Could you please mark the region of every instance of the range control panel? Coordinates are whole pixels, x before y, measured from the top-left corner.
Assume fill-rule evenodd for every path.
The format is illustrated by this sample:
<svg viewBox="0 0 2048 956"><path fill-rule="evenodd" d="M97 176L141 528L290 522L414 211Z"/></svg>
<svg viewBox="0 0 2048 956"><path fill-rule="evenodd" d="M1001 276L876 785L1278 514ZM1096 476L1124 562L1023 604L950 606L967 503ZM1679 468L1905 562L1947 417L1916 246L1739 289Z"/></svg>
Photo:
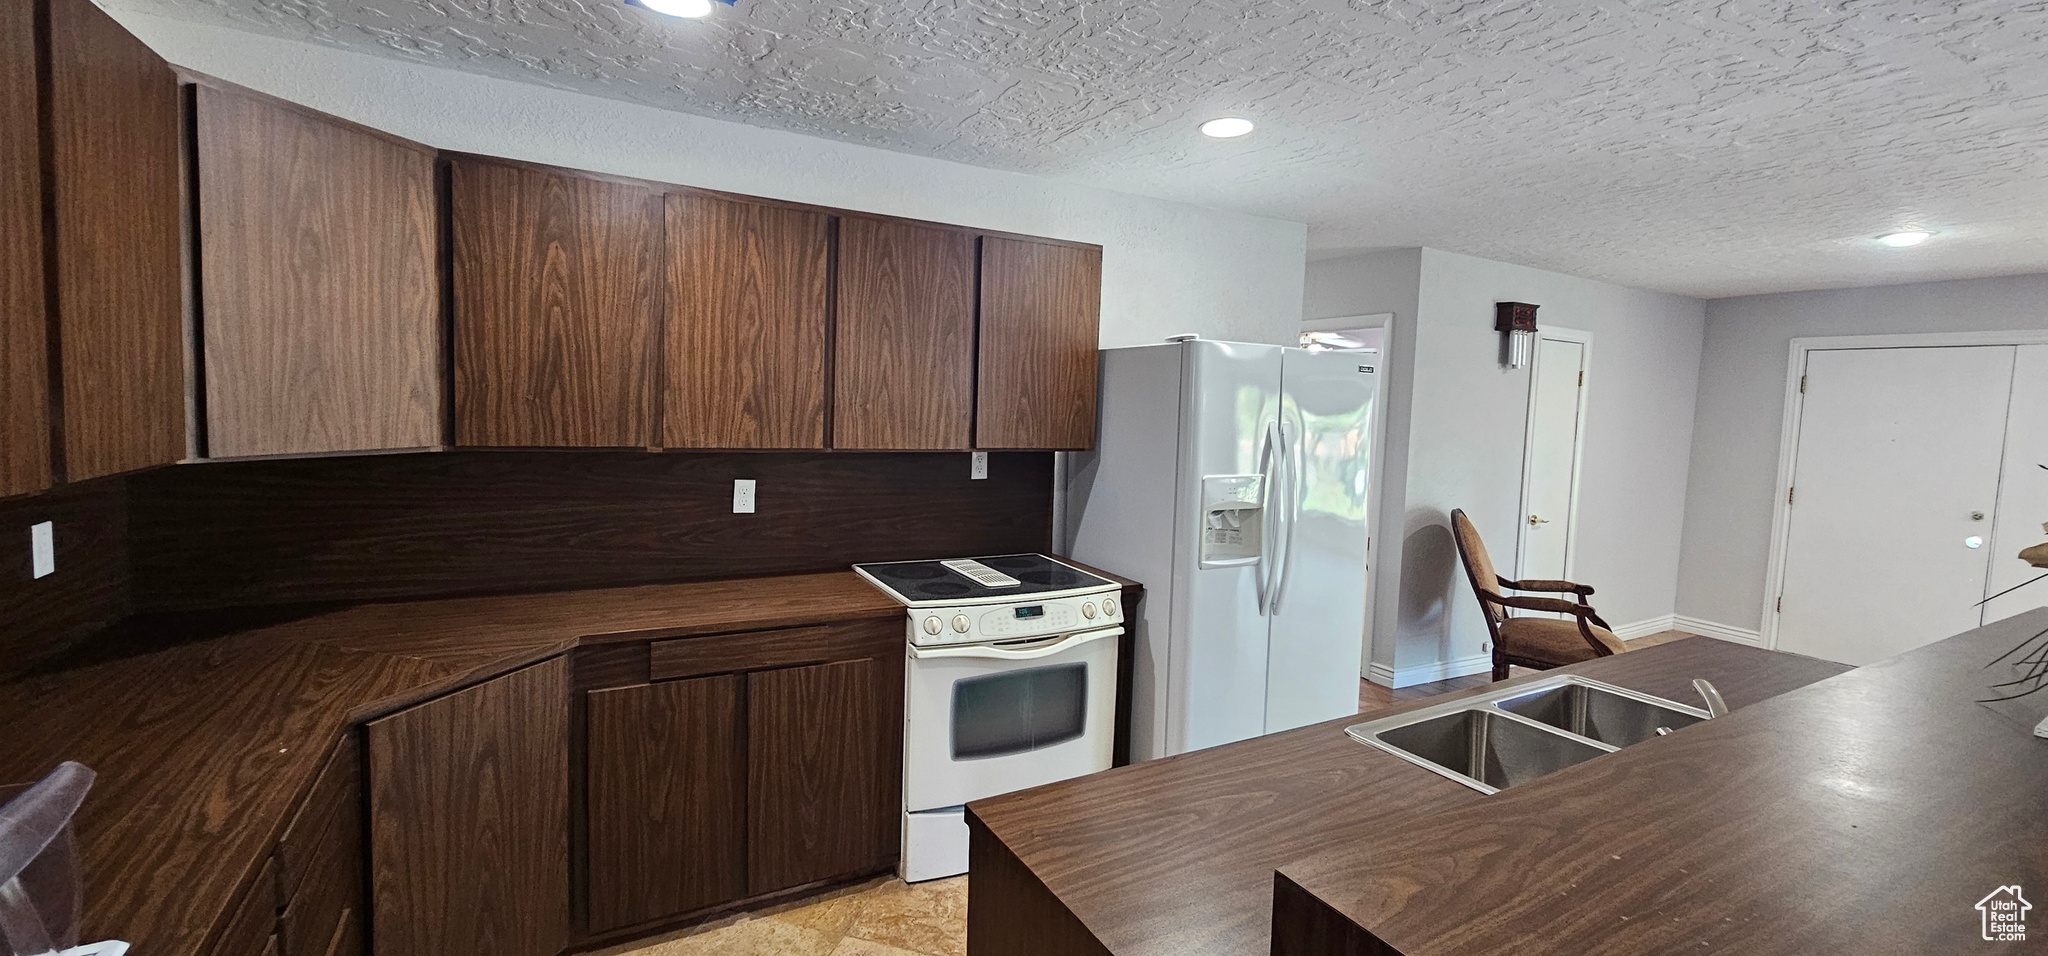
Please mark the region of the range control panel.
<svg viewBox="0 0 2048 956"><path fill-rule="evenodd" d="M970 606L954 608L915 608L908 610L908 641L923 646L1007 641L1088 631L1125 622L1119 590L1111 589L1100 592L1025 603Z"/></svg>

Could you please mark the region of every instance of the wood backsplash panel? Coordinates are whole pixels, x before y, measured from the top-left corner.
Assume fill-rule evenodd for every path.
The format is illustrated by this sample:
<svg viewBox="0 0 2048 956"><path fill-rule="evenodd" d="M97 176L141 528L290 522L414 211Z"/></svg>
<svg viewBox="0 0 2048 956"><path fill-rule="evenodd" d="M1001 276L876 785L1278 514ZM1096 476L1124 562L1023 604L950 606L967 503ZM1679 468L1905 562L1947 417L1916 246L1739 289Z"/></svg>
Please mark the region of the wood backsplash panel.
<svg viewBox="0 0 2048 956"><path fill-rule="evenodd" d="M988 480L973 481L965 454L549 452L534 451L236 462L154 472L130 477L130 523L138 610L167 610L316 601L393 599L441 595L553 590L846 569L853 562L959 556L1045 549L1050 546L1052 453L994 453ZM732 481L740 477L758 481L758 513L731 514Z"/></svg>
<svg viewBox="0 0 2048 956"><path fill-rule="evenodd" d="M122 477L61 486L46 494L0 500L0 589L0 674L14 673L69 647L73 642L126 615L129 604L129 562L125 542L127 522ZM40 579L32 578L29 526L42 521L52 521L57 572Z"/></svg>

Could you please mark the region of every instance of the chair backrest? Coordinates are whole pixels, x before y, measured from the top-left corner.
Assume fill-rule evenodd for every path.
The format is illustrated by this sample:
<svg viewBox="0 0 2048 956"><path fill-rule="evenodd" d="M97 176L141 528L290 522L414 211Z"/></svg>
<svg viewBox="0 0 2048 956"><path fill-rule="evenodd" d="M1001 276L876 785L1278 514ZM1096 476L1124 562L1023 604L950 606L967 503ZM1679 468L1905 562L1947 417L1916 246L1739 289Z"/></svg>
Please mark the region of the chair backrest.
<svg viewBox="0 0 2048 956"><path fill-rule="evenodd" d="M1488 598L1498 598L1498 576L1482 541L1473 524L1461 509L1454 509L1450 514L1453 535L1465 572L1485 615L1494 639L1498 641L1498 629L1504 617L1504 607L1496 601Z"/></svg>
<svg viewBox="0 0 2048 956"><path fill-rule="evenodd" d="M82 764L66 761L42 780L0 806L0 940L14 956L40 956L76 946L79 929L82 891L70 823L96 776Z"/></svg>

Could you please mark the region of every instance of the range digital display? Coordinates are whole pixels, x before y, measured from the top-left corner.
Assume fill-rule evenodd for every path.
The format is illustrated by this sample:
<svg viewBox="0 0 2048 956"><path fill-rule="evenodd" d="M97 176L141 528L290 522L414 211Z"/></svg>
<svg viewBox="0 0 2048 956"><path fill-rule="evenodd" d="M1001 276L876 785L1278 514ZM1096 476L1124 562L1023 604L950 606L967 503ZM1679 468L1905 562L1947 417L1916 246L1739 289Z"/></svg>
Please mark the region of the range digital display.
<svg viewBox="0 0 2048 956"><path fill-rule="evenodd" d="M1019 619L1030 619L1043 617L1045 612L1043 605L1029 606L1017 607L1014 609L1015 617Z"/></svg>

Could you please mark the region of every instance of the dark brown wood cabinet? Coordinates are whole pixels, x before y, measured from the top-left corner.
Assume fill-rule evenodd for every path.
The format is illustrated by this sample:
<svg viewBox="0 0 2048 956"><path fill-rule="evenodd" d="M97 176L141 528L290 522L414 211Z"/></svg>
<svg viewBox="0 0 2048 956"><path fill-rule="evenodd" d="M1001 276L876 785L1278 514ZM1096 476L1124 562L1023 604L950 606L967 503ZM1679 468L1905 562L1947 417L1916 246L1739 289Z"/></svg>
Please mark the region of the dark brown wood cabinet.
<svg viewBox="0 0 2048 956"><path fill-rule="evenodd" d="M0 497L41 491L50 485L49 376L43 277L44 263L34 3L12 0L0 6L0 251L0 340Z"/></svg>
<svg viewBox="0 0 2048 956"><path fill-rule="evenodd" d="M201 86L196 91L197 204L207 454L211 458L425 448L443 444L438 233L431 149L248 92Z"/></svg>
<svg viewBox="0 0 2048 956"><path fill-rule="evenodd" d="M968 232L901 221L849 216L840 220L832 401L832 443L835 448L879 450L945 450L969 448L974 383L975 237Z"/></svg>
<svg viewBox="0 0 2048 956"><path fill-rule="evenodd" d="M748 761L747 866L749 892L758 894L879 867L894 857L900 824L894 811L900 796L888 783L896 776L877 771L900 758L900 746L891 749L890 726L901 726L900 702L893 715L885 710L890 696L881 689L876 660L859 660L768 670L747 675ZM900 662L889 669L900 676Z"/></svg>
<svg viewBox="0 0 2048 956"><path fill-rule="evenodd" d="M648 186L521 165L460 156L452 162L451 226L454 238L454 371L456 443L467 446L647 447L655 444L653 394L658 346L657 291L662 233L662 197Z"/></svg>
<svg viewBox="0 0 2048 956"><path fill-rule="evenodd" d="M668 319L663 357L666 375L663 446L674 448L759 449L824 447L827 319L832 217L822 212L695 193L667 195Z"/></svg>
<svg viewBox="0 0 2048 956"><path fill-rule="evenodd" d="M1092 447L1095 432L1101 272L1101 248L989 236L982 238L975 432L975 447L987 449L1084 449Z"/></svg>
<svg viewBox="0 0 2048 956"><path fill-rule="evenodd" d="M369 723L365 728L369 782L372 937L378 956L556 956L568 942L568 668L558 657Z"/></svg>
<svg viewBox="0 0 2048 956"><path fill-rule="evenodd" d="M745 896L747 818L744 738L741 733L742 678L733 674L597 690L586 693L589 926L596 933L690 911Z"/></svg>
<svg viewBox="0 0 2048 956"><path fill-rule="evenodd" d="M64 478L74 481L178 461L187 455L183 279L181 273L181 111L178 79L166 63L89 0L48 0L47 88L50 220L60 355Z"/></svg>

